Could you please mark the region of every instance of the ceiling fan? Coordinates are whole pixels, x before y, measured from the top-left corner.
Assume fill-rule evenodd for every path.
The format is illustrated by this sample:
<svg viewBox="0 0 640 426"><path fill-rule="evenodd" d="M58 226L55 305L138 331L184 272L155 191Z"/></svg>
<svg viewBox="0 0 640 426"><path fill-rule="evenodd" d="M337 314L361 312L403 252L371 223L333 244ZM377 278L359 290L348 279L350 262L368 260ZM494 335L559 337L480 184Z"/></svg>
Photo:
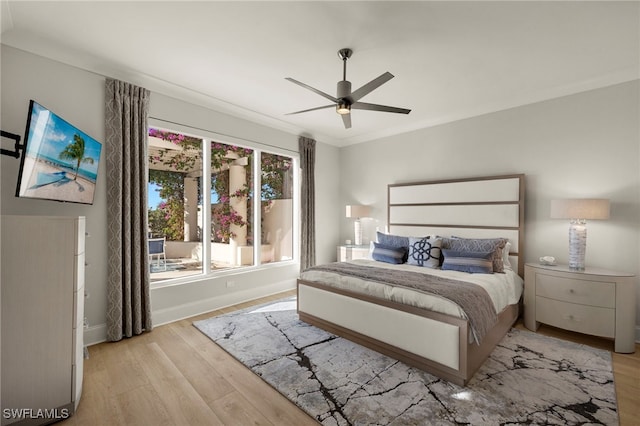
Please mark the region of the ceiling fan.
<svg viewBox="0 0 640 426"><path fill-rule="evenodd" d="M350 115L351 109L356 109L387 112L396 113L407 114L412 110L389 106L360 102L359 100L394 77L391 73L386 72L353 92L351 90L351 82L346 80L346 67L347 61L352 55L353 51L348 48L338 50L338 55L343 62L343 80L337 83L337 96L335 97L289 77L285 79L289 81L331 100L333 104L303 110L286 114L290 115L323 109L330 108L335 105L337 113L341 115L345 128L347 129L351 128L351 119Z"/></svg>

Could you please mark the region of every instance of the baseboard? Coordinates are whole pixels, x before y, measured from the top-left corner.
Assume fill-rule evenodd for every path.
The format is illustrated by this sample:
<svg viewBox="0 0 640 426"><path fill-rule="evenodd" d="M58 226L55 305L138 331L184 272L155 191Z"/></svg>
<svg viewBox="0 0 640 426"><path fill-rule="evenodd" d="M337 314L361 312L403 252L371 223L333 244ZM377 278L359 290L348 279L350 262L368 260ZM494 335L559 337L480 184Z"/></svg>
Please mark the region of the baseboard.
<svg viewBox="0 0 640 426"><path fill-rule="evenodd" d="M97 325L86 327L84 331L84 345L89 346L104 342L107 340L107 327L106 323Z"/></svg>
<svg viewBox="0 0 640 426"><path fill-rule="evenodd" d="M295 280L287 280L254 289L232 293L180 305L152 312L153 324L154 327L188 318L197 315L264 297L290 290L295 289ZM84 346L90 346L107 341L107 326L106 323L85 328L84 335Z"/></svg>
<svg viewBox="0 0 640 426"><path fill-rule="evenodd" d="M154 327L169 323L234 305L252 300L295 289L296 283L295 279L282 281L265 286L242 291L225 294L214 297L167 308L161 310L153 311L152 315Z"/></svg>

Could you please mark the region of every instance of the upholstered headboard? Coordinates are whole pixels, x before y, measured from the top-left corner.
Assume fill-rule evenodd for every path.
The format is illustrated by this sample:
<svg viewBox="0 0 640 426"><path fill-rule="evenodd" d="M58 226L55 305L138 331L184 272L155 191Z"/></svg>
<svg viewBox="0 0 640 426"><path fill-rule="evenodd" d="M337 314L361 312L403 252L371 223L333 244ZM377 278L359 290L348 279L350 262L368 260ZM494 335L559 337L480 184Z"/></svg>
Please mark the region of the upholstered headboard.
<svg viewBox="0 0 640 426"><path fill-rule="evenodd" d="M523 255L524 241L524 174L435 181L389 184L387 213L389 233L406 236L438 235L446 237L453 235L470 238L481 238L504 237L509 239L511 243L510 260L513 270L524 277L524 259Z"/></svg>

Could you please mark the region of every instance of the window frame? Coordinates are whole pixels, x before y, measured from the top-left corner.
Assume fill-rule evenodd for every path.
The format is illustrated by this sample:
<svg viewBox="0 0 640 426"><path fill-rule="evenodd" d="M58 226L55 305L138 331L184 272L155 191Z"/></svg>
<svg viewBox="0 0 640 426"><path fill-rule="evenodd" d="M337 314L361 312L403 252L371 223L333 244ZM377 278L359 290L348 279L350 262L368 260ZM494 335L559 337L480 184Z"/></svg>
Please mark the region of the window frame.
<svg viewBox="0 0 640 426"><path fill-rule="evenodd" d="M211 244L204 244L205 240L211 236L211 208L202 208L202 259L202 271L196 274L151 282L150 288L159 288L210 280L216 278L297 264L300 262L300 164L300 157L298 152L254 141L247 140L202 129L197 129L182 125L157 119L149 118L148 126L159 130L180 133L202 139L202 161L203 165L202 188L202 206L211 205L211 142L215 141L223 144L238 146L253 150L253 158L252 171L254 176L252 189L255 200L252 204L253 212L253 264L249 265L215 271L211 269ZM255 235L261 235L261 182L261 161L263 152L287 157L292 159L293 200L292 207L293 259L266 263L261 263L261 253L262 243L261 238L255 238ZM149 180L148 173L149 169L147 164L147 184Z"/></svg>

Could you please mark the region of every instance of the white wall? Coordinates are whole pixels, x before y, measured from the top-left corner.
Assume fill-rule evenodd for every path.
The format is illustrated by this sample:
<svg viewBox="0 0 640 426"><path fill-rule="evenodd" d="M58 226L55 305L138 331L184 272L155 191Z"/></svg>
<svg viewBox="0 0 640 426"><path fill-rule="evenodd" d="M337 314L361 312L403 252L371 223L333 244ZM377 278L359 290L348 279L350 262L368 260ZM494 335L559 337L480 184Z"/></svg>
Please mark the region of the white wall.
<svg viewBox="0 0 640 426"><path fill-rule="evenodd" d="M341 190L341 205L359 203L372 205L372 223L384 227L386 220L387 183L520 173L526 173L525 260L534 263L541 255L552 255L564 263L568 263L568 222L549 218L550 200L556 198L609 198L611 202L611 218L607 221L592 221L588 223L587 265L639 274L640 208L640 81L632 82L476 117L342 149L340 153L342 185ZM341 221L341 239L353 238L352 223L343 217ZM640 324L640 288L637 292L638 308L637 324ZM368 238L374 237L375 228L369 225Z"/></svg>
<svg viewBox="0 0 640 426"><path fill-rule="evenodd" d="M316 263L321 264L336 261L336 247L339 241L340 229L339 225L341 216L344 215L344 207L340 202L340 188L344 183L342 177L342 170L340 166L340 160L341 150L325 144L318 144L316 148L315 186L317 197L315 201L316 237Z"/></svg>
<svg viewBox="0 0 640 426"><path fill-rule="evenodd" d="M104 119L105 77L0 44L1 54L1 123L3 130L24 136L29 100L33 99L52 110L99 141L105 141ZM86 301L85 314L91 326L85 334L85 342L92 343L105 339L106 297L106 189L105 158L103 153L98 176L95 203L90 206L18 198L14 196L19 164L19 160L6 156L0 158L1 187L0 210L1 214L38 215L83 215L87 217L87 230L90 234L86 244L86 257L89 264L86 270L86 289L90 296ZM153 288L151 293L154 325L294 287L298 271L297 263L207 279L188 284ZM299 136L253 123L164 95L154 90L154 82L131 81L152 90L149 115L155 119L181 123L187 132L190 126L249 141L261 142L274 148L297 152ZM318 142L317 151L317 215L320 219L319 230L328 225L323 221L337 211L338 174L333 172L338 160L338 149ZM339 231L334 225L328 232L321 231L316 245L319 260L325 261L335 255L335 242ZM13 146L3 139L2 146L9 149ZM33 259L25 267L38 266ZM226 281L233 281L235 286L227 288ZM323 180L324 175L332 177Z"/></svg>

